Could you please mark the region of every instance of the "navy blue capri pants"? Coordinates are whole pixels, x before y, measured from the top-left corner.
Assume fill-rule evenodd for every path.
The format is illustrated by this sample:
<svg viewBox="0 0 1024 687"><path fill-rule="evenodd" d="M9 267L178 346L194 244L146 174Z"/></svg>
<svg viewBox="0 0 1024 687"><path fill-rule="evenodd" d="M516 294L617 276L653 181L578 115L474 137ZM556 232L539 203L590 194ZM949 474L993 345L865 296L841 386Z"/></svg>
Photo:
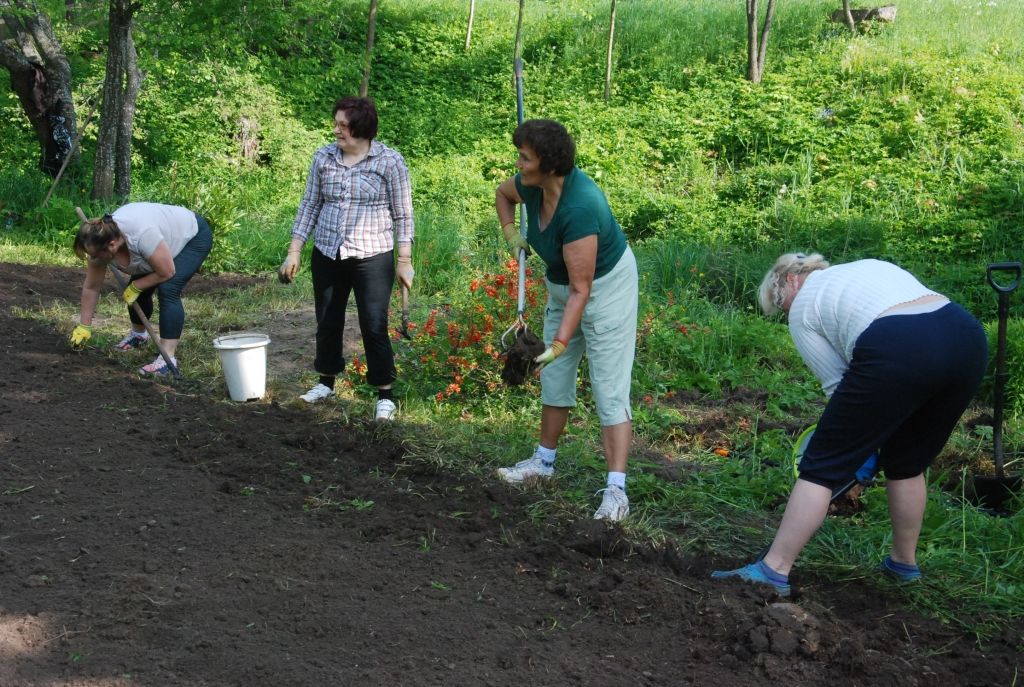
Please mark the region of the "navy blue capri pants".
<svg viewBox="0 0 1024 687"><path fill-rule="evenodd" d="M212 231L208 223L203 217L196 215L198 231L174 258L175 274L172 278L142 292L136 301L147 318L151 318L153 311L153 294L156 292L160 307L159 335L161 339L177 340L181 338L184 322L184 310L181 298L182 291L187 283L198 270L212 248L213 240ZM129 307L129 316L132 323L142 326L142 322L136 313L134 308ZM146 275L136 275L132 279L140 278Z"/></svg>
<svg viewBox="0 0 1024 687"><path fill-rule="evenodd" d="M987 364L987 339L981 324L958 304L950 303L931 313L886 316L876 319L857 339L849 367L829 400L799 467L800 479L832 489L848 482L871 454L878 450L880 466L889 480L909 479L923 473L941 450L978 389Z"/></svg>

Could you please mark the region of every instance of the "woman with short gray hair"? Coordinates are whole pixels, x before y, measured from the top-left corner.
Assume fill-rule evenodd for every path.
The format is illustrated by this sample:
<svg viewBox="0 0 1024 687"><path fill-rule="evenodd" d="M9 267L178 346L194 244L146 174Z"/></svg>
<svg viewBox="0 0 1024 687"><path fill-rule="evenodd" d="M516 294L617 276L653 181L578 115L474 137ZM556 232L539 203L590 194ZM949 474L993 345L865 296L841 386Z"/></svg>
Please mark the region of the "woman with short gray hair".
<svg viewBox="0 0 1024 687"><path fill-rule="evenodd" d="M764 313L786 312L791 336L801 356L820 382L829 400L799 464L799 475L774 541L763 559L735 570L713 572L713 579L733 578L768 586L781 596L790 595L789 573L799 553L824 521L834 488L848 483L870 455L877 452L880 467L885 472L892 531L892 549L879 566L880 572L905 583L921 579L915 555L926 503L927 487L924 473L941 450L979 386L987 361L987 340L982 326L962 307L920 283L913 275L893 264L877 260L861 260L831 267L819 254L788 253L780 257L759 286L758 299Z"/></svg>

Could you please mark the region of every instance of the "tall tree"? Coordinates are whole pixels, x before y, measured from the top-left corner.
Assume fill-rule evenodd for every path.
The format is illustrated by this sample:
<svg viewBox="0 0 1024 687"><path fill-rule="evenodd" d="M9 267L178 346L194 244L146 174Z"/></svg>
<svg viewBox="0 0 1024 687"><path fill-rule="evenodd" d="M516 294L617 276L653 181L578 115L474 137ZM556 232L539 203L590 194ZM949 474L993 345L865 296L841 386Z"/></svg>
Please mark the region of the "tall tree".
<svg viewBox="0 0 1024 687"><path fill-rule="evenodd" d="M754 83L760 83L764 69L768 39L771 29L775 6L775 0L767 0L764 20L759 32L758 24L759 16L758 0L746 0L747 20L747 47L748 61L746 78Z"/></svg>
<svg viewBox="0 0 1024 687"><path fill-rule="evenodd" d="M110 200L115 194L123 198L131 192L131 141L136 101L142 76L137 64L137 54L132 35L134 16L141 6L141 0L109 0L109 36L100 125L94 164L92 198Z"/></svg>
<svg viewBox="0 0 1024 687"><path fill-rule="evenodd" d="M475 0L470 0L468 21L464 49L468 52L470 48L472 31L475 14L475 7L476 3Z"/></svg>
<svg viewBox="0 0 1024 687"><path fill-rule="evenodd" d="M368 89L372 64L372 55L375 38L375 30L378 0L370 0L367 34L367 40L363 78L360 87L359 93L360 97L366 97L368 93Z"/></svg>
<svg viewBox="0 0 1024 687"><path fill-rule="evenodd" d="M616 18L616 0L611 0L611 5L606 62L605 85L604 98L605 104L609 101L611 93L612 72L614 39Z"/></svg>
<svg viewBox="0 0 1024 687"><path fill-rule="evenodd" d="M0 23L4 27L0 39L0 63L10 74L11 86L34 130L40 147L40 169L54 177L67 156L77 157L76 148L71 144L76 128L76 115L71 93L72 77L68 60L55 36L49 19L30 0L0 0Z"/></svg>

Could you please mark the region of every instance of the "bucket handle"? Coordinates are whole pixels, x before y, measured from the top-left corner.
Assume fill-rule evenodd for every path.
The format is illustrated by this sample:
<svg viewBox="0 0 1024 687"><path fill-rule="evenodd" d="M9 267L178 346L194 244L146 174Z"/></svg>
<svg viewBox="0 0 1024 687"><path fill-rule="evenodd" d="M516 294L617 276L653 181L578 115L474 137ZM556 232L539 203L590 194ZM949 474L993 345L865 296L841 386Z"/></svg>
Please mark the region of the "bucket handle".
<svg viewBox="0 0 1024 687"><path fill-rule="evenodd" d="M987 267L987 278L988 282L994 290L1001 294L1008 294L1017 289L1020 283L1022 274L1022 266L1021 262L1001 262L999 263L990 263ZM1010 282L1005 283L997 282L993 274L996 272L1011 272L1013 277Z"/></svg>

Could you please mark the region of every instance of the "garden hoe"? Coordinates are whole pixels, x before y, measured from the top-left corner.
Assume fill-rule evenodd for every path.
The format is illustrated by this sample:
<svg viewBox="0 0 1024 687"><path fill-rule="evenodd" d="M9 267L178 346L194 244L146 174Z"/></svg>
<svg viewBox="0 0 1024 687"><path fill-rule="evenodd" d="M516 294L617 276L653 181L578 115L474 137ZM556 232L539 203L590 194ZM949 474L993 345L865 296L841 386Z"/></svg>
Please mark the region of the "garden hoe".
<svg viewBox="0 0 1024 687"><path fill-rule="evenodd" d="M399 332L404 339L411 340L411 336L408 329L410 320L409 313L409 289L407 285L402 282L401 287L402 310L401 311L401 325Z"/></svg>
<svg viewBox="0 0 1024 687"><path fill-rule="evenodd" d="M545 350L544 342L527 328L525 317L526 259L526 250L520 249L518 257L518 285L517 320L502 334L501 342L505 355L505 364L502 371L502 381L511 386L522 384L535 365L534 358ZM517 105L517 121L520 125L524 120L523 77L523 61L516 56L514 65ZM520 234L526 237L526 215L525 206L521 205L519 213Z"/></svg>
<svg viewBox="0 0 1024 687"><path fill-rule="evenodd" d="M994 476L976 475L965 488L965 494L969 501L984 508L989 513L995 515L1007 515L1005 505L1021 487L1022 476L1009 477L1005 476L1002 434L1005 387L1009 375L1006 369L1006 341L1010 294L1020 285L1023 265L1019 262L990 263L987 267L987 281L998 294L998 322L996 364L993 394L993 448ZM1008 273L1010 281L1005 282L998 281L994 274L999 272Z"/></svg>
<svg viewBox="0 0 1024 687"><path fill-rule="evenodd" d="M133 310L139 318L149 335L151 340L155 343L161 356L169 367L175 380L182 381L182 374L172 359L166 352L158 336L150 322L143 312L140 305L136 302L131 305ZM111 263L108 268L122 292L127 288L127 284L124 278ZM76 207L75 210L80 220L84 223L89 221L87 217L80 207Z"/></svg>

